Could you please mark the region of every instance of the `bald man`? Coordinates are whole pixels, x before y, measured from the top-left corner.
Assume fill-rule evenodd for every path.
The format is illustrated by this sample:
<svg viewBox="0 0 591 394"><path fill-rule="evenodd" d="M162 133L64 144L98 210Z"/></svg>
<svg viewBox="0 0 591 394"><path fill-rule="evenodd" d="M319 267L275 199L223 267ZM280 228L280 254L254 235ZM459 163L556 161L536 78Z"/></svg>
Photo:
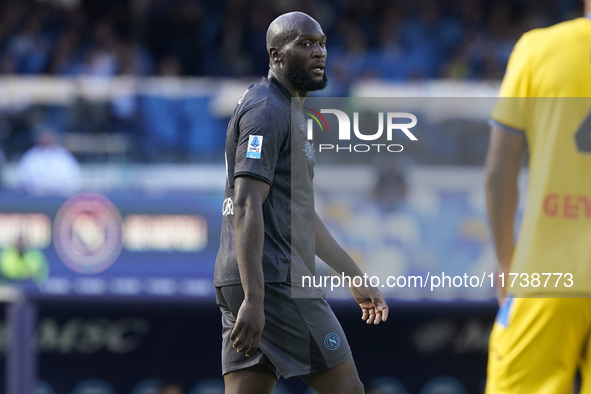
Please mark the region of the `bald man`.
<svg viewBox="0 0 591 394"><path fill-rule="evenodd" d="M270 62L268 77L248 88L239 101L228 127L225 149L227 170L220 247L216 261L214 279L217 302L222 312L222 369L227 393L258 394L271 393L278 379L299 376L319 394L356 394L364 392L344 332L322 293L302 286L302 275L315 275L315 256L319 257L336 271L352 277L363 274L348 254L338 245L314 210L313 178L314 164L314 146L307 138L302 105L308 92L323 89L327 84L325 65L327 55L326 38L319 24L306 14L295 12L282 15L272 22L267 33L267 46ZM368 324L376 324L387 319L388 307L377 289L351 289L362 311L362 319Z"/></svg>

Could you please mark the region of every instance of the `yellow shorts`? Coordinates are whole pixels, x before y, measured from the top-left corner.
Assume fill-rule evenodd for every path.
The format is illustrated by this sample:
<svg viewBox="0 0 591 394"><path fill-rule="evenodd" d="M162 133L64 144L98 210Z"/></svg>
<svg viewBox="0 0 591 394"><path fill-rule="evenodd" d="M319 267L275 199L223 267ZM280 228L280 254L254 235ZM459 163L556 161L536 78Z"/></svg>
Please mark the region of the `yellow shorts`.
<svg viewBox="0 0 591 394"><path fill-rule="evenodd" d="M582 376L581 394L591 394L591 298L508 298L500 308L490 337L486 394L571 394L574 379L579 368Z"/></svg>

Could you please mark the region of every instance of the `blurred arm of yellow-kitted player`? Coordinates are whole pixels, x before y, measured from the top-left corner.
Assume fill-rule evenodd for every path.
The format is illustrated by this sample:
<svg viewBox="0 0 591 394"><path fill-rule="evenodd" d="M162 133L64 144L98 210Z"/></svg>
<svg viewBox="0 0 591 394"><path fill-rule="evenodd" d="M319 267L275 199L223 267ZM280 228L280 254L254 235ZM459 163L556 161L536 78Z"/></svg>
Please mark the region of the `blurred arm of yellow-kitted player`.
<svg viewBox="0 0 591 394"><path fill-rule="evenodd" d="M514 222L518 199L518 192L517 181L526 148L526 136L507 132L496 126L492 126L490 141L485 165L486 177L486 197L488 214L496 253L499 263L499 271L508 275L515 247ZM499 298L503 298L505 290L502 286L497 286Z"/></svg>

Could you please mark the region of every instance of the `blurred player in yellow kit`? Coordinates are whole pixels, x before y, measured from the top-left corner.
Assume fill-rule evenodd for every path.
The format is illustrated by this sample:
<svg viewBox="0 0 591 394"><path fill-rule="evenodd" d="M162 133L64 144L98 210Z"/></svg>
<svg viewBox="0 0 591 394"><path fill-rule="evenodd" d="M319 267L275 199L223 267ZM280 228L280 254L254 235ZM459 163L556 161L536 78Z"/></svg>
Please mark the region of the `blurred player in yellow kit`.
<svg viewBox="0 0 591 394"><path fill-rule="evenodd" d="M490 339L488 374L486 393L546 393L551 394L572 393L573 383L578 369L582 378L581 393L591 393L591 0L585 0L586 18L580 18L543 29L537 29L524 34L513 50L501 88L500 98L491 115L492 132L486 163L486 188L488 212L499 266L499 273L504 273L504 288L500 287L501 305ZM529 150L530 177L525 210L517 243L514 237L514 221L518 197L517 178L527 146ZM520 274L511 287L512 278L509 273Z"/></svg>

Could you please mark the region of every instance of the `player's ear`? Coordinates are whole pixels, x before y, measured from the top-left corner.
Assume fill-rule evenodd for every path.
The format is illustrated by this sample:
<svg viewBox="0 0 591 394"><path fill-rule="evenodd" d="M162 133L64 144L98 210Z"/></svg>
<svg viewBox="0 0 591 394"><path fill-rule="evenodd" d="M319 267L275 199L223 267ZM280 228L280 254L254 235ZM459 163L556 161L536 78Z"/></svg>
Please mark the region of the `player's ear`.
<svg viewBox="0 0 591 394"><path fill-rule="evenodd" d="M280 63L282 59L278 48L271 47L269 50L270 60L273 63Z"/></svg>

